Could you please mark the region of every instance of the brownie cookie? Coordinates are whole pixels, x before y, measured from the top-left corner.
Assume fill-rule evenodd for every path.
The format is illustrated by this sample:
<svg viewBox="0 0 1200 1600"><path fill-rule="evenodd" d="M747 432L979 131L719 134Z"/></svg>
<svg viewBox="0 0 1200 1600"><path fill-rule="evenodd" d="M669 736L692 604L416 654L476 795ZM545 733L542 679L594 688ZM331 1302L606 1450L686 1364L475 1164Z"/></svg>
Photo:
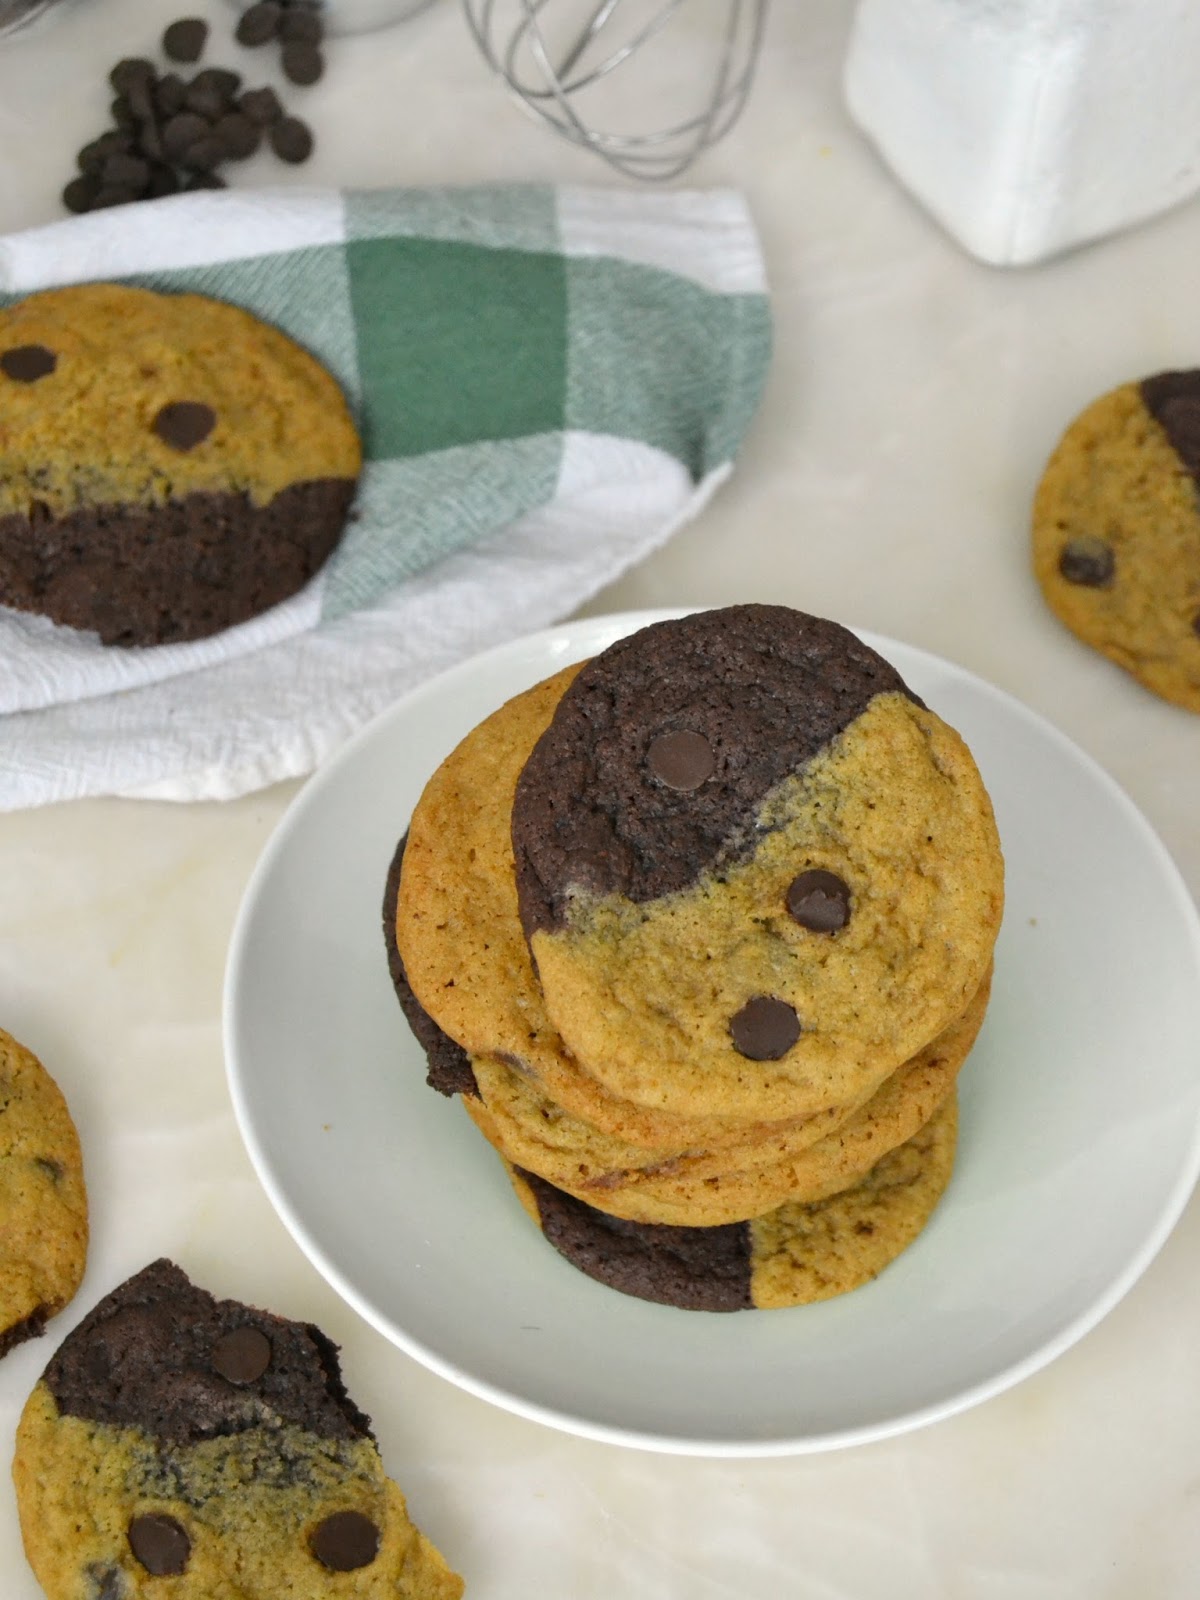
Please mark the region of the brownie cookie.
<svg viewBox="0 0 1200 1600"><path fill-rule="evenodd" d="M867 1103L826 1136L796 1153L789 1152L786 1139L713 1152L685 1151L647 1165L645 1152L598 1135L578 1119L569 1117L501 1063L474 1061L479 1095L463 1102L476 1126L507 1161L610 1216L642 1223L711 1227L759 1216L789 1201L814 1202L856 1184L889 1151L912 1138L949 1097L982 1023L990 990L990 973L963 1017L886 1080Z"/></svg>
<svg viewBox="0 0 1200 1600"><path fill-rule="evenodd" d="M782 607L746 605L653 625L613 645L578 672L521 772L511 810L519 907L549 1017L572 1057L612 1095L667 1114L767 1120L813 1113L867 1094L963 1012L988 968L1002 913L1003 864L990 801L963 739L911 694L892 667L845 629Z"/></svg>
<svg viewBox="0 0 1200 1600"><path fill-rule="evenodd" d="M876 1276L918 1236L947 1186L952 1172L957 1128L957 1099L952 1095L914 1137L885 1156L853 1187L814 1203L788 1202L759 1219L717 1227L654 1226L613 1218L558 1190L531 1174L510 1168L510 1176L524 1207L559 1253L586 1274L629 1295L689 1310L775 1309L811 1303L850 1291Z"/></svg>
<svg viewBox="0 0 1200 1600"><path fill-rule="evenodd" d="M1051 609L1079 638L1120 665L1154 693L1189 710L1200 711L1200 370L1163 373L1121 386L1095 400L1070 426L1050 458L1034 499L1032 541L1034 572Z"/></svg>
<svg viewBox="0 0 1200 1600"><path fill-rule="evenodd" d="M423 1026L417 1011L436 1024L438 1054L461 1088L464 1060L453 1053L455 1044L469 1057L494 1057L535 1080L559 1107L628 1143L671 1153L694 1147L713 1149L781 1131L777 1121L767 1128L753 1121L641 1107L611 1094L571 1058L547 1016L519 921L510 829L511 803L519 772L578 666L572 666L508 702L469 734L431 777L412 816L406 843L393 922L384 931L397 947L390 957L393 979L404 974L398 994L420 1038ZM818 1117L789 1118L793 1148L799 1149L830 1131L854 1106L848 1103Z"/></svg>
<svg viewBox="0 0 1200 1600"><path fill-rule="evenodd" d="M219 1301L190 1283L177 1266L160 1259L104 1299L66 1340L30 1396L20 1421L13 1469L25 1552L49 1600L125 1600L161 1594L207 1600L226 1595L245 1600L313 1600L327 1596L455 1600L463 1585L409 1520L401 1492L385 1475L367 1417L348 1398L340 1375L336 1348L319 1330L231 1301Z"/></svg>
<svg viewBox="0 0 1200 1600"><path fill-rule="evenodd" d="M40 1062L8 1034L0 1030L0 1233L0 1356L22 1341L42 1334L46 1321L70 1302L83 1277L88 1243L88 1213L79 1140L63 1096Z"/></svg>
<svg viewBox="0 0 1200 1600"><path fill-rule="evenodd" d="M200 638L253 617L301 589L321 567L341 537L361 464L359 440L338 384L318 362L284 334L235 306L193 294L166 295L110 284L92 284L37 293L0 312L0 604L42 614L59 623L95 632L106 645L147 645Z"/></svg>

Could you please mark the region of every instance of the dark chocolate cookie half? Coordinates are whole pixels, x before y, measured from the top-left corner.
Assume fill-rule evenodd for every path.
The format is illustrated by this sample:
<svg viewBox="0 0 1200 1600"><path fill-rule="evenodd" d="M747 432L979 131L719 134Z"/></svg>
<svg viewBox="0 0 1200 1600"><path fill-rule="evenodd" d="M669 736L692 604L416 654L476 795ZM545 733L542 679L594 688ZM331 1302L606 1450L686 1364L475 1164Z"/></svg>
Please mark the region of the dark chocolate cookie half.
<svg viewBox="0 0 1200 1600"><path fill-rule="evenodd" d="M367 1417L348 1399L334 1344L319 1330L231 1300L217 1301L169 1262L160 1259L115 1290L70 1334L30 1396L20 1422L13 1470L26 1554L49 1600L125 1600L156 1594L167 1577L172 1595L197 1600L232 1592L249 1600L308 1599L333 1593L331 1574L354 1571L356 1595L409 1600L457 1600L463 1585L409 1520L402 1495L384 1473Z"/></svg>

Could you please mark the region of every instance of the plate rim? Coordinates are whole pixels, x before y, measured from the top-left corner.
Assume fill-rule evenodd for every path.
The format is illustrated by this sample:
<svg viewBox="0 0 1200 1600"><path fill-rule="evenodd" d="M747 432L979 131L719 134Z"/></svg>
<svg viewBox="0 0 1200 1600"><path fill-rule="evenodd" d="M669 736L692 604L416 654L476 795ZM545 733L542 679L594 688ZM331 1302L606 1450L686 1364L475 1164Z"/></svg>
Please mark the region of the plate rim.
<svg viewBox="0 0 1200 1600"><path fill-rule="evenodd" d="M569 619L491 646L422 681L371 717L306 779L275 825L245 884L228 945L222 985L222 1039L226 1080L239 1133L259 1183L294 1242L338 1296L373 1329L428 1370L498 1408L567 1434L650 1453L724 1459L777 1458L821 1453L900 1436L964 1412L1010 1390L1053 1363L1099 1325L1139 1281L1169 1239L1200 1179L1200 1107L1196 1113L1187 1155L1146 1238L1100 1295L1035 1350L952 1396L864 1424L786 1438L734 1440L643 1431L595 1421L521 1395L466 1370L396 1324L353 1285L297 1215L283 1186L277 1181L247 1102L234 1035L245 952L256 906L291 833L360 749L380 738L388 724L421 700L453 690L455 678L475 678L492 660L545 651L582 633L617 638L651 624L715 607L683 606L630 610ZM893 645L933 669L946 671L1065 749L1108 794L1154 854L1191 935L1196 967L1200 973L1200 911L1176 862L1152 823L1113 775L1047 717L1007 691L947 657L871 629L842 625L886 658Z"/></svg>

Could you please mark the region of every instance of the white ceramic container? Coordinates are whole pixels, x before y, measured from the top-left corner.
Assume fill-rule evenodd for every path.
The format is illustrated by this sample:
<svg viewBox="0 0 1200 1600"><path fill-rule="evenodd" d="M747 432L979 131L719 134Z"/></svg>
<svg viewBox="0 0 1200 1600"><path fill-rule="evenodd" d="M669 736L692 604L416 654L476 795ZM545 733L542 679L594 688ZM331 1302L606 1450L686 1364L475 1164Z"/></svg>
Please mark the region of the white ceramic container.
<svg viewBox="0 0 1200 1600"><path fill-rule="evenodd" d="M851 114L900 180L967 251L998 266L1031 263L1149 218L1200 190L1200 7L1195 0L860 0L844 62L844 93Z"/></svg>

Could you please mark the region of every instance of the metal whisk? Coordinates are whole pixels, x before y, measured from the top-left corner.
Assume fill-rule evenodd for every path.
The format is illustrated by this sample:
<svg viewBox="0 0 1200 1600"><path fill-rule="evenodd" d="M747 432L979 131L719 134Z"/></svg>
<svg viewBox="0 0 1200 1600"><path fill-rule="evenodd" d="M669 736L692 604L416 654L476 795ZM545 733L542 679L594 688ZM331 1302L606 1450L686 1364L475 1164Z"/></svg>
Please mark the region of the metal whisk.
<svg viewBox="0 0 1200 1600"><path fill-rule="evenodd" d="M593 151L619 172L638 179L664 181L675 178L732 126L747 102L762 41L767 0L463 0L468 24L489 64L523 107L575 143ZM606 98L611 100L620 76L622 113L637 104L636 69L652 47L672 63L672 71L657 74L656 94L671 104L668 124L619 130L603 125Z"/></svg>

